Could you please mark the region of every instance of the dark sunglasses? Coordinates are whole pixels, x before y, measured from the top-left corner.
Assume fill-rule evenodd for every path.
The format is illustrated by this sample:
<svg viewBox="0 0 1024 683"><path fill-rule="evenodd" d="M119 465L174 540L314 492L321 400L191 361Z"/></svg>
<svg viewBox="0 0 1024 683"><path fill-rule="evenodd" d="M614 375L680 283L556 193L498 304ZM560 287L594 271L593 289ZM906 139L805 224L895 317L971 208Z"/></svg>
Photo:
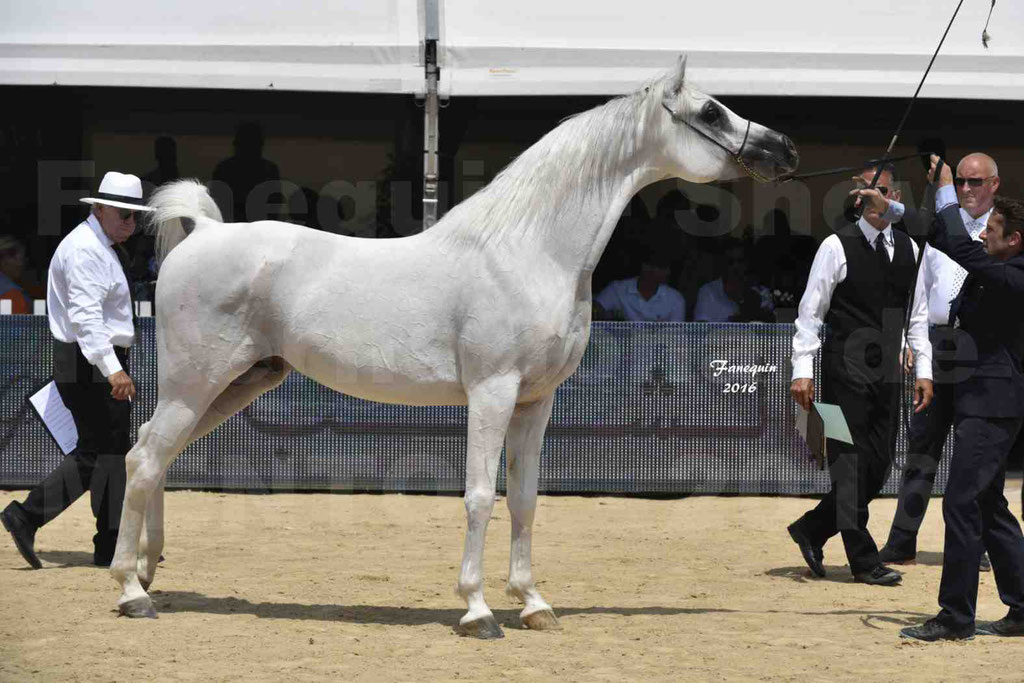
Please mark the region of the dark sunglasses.
<svg viewBox="0 0 1024 683"><path fill-rule="evenodd" d="M889 192L889 188L883 185L879 185L874 188L883 196L887 196ZM866 189L869 187L868 183L858 179L858 186L862 189Z"/></svg>
<svg viewBox="0 0 1024 683"><path fill-rule="evenodd" d="M968 178L956 177L954 180L954 184L958 187L962 187L966 184L973 188L981 187L986 181L996 177L994 176L990 176L985 178Z"/></svg>
<svg viewBox="0 0 1024 683"><path fill-rule="evenodd" d="M123 221L127 221L133 218L141 218L141 212L135 210L123 208L119 208L119 216Z"/></svg>

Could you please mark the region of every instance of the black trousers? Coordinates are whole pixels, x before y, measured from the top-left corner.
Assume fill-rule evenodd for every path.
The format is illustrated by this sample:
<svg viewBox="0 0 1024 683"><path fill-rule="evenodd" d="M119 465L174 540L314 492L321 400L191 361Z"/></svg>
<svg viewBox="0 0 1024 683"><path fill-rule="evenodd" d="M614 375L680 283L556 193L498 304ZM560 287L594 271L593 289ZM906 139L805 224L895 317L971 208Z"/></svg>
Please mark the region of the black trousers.
<svg viewBox="0 0 1024 683"><path fill-rule="evenodd" d="M115 548L126 482L125 456L130 447L130 402L114 400L110 395L110 385L98 370L87 361L76 344L67 344L55 341L53 350L54 364L54 378L60 396L72 415L79 435L77 447L44 480L34 487L20 507L29 522L37 526L46 524L77 500L86 490L90 491L92 511L96 519L96 533L94 537L94 561L98 564L108 564ZM127 350L115 347L115 352L124 369L128 371Z"/></svg>
<svg viewBox="0 0 1024 683"><path fill-rule="evenodd" d="M910 418L907 461L901 477L896 510L887 545L901 554L916 555L916 538L926 512L934 486L935 478L954 416L953 399L955 377L951 375L953 368L945 366L939 355L955 355L954 331L947 326L930 329L930 338L936 358L933 363L934 377L934 396L928 408L920 413L912 413Z"/></svg>
<svg viewBox="0 0 1024 683"><path fill-rule="evenodd" d="M797 524L816 545L822 545L837 533L841 534L851 571L856 574L869 571L879 564L877 546L867 528L869 502L876 497L888 478L894 453L896 430L891 428L897 407L898 383L881 379L866 381L844 370L839 361L825 361L823 379L823 401L841 406L853 439L853 445L829 439L827 443L828 457L832 486L817 506L798 519Z"/></svg>
<svg viewBox="0 0 1024 683"><path fill-rule="evenodd" d="M980 558L983 551L988 551L1000 598L1016 619L1024 619L1024 537L1016 519L1009 510L1003 491L1007 457L1021 426L1022 418L983 418L958 415L956 419L956 441L951 462L950 475L943 502L943 513L946 526L942 574L939 593L939 620L948 626L957 627L972 625L975 620Z"/></svg>

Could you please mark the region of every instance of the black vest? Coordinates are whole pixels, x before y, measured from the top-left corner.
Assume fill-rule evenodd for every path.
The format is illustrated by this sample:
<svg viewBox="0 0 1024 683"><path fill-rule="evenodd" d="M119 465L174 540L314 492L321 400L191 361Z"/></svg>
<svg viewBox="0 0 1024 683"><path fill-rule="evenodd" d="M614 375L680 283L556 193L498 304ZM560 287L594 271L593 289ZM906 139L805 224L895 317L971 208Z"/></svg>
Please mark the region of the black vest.
<svg viewBox="0 0 1024 683"><path fill-rule="evenodd" d="M915 261L911 240L906 234L893 229L894 251L891 262L886 268L881 264L873 243L869 243L858 225L846 225L837 232L846 257L847 267L845 279L835 287L825 320L828 330L823 350L829 370L869 382L898 381L898 359L907 304L914 281Z"/></svg>

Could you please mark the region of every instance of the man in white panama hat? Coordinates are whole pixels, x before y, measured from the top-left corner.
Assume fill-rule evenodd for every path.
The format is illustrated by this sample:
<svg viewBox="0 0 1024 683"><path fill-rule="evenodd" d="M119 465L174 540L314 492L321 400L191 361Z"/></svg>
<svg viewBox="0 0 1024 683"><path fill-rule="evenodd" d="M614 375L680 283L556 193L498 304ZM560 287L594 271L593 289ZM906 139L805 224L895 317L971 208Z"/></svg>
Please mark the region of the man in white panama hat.
<svg viewBox="0 0 1024 683"><path fill-rule="evenodd" d="M89 489L97 532L94 538L94 564L107 567L113 557L125 488L125 455L129 449L130 403L136 389L127 367L128 349L136 338L129 284L116 248L133 234L141 213L152 210L144 204L141 181L135 175L107 172L94 196L80 200L93 206L87 218L61 241L49 265L47 292L49 326L54 338L53 375L60 397L70 411L78 432L77 446L52 473L31 490L24 503L13 502L0 514L0 518L21 554L34 569L42 566L34 550L35 531L58 515Z"/></svg>

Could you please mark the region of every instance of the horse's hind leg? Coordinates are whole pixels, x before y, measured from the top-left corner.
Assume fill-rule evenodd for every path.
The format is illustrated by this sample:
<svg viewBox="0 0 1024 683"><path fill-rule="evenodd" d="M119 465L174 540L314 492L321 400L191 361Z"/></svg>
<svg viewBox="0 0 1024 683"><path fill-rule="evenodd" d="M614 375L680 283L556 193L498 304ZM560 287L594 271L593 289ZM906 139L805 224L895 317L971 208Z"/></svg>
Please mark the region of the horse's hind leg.
<svg viewBox="0 0 1024 683"><path fill-rule="evenodd" d="M144 523L142 530L138 554L137 574L142 587L147 593L154 578L160 554L164 544L164 530L163 526L164 510L164 491L166 479L166 470L165 470L149 500L146 510Z"/></svg>
<svg viewBox="0 0 1024 683"><path fill-rule="evenodd" d="M189 438L188 444L206 435L223 422L250 404L258 397L283 383L292 370L292 366L281 357L275 356L259 362L230 383L214 400L199 421Z"/></svg>
<svg viewBox="0 0 1024 683"><path fill-rule="evenodd" d="M483 591L483 554L486 531L494 503L497 472L504 436L515 405L519 382L518 377L494 377L473 387L468 396L469 407L465 503L467 514L467 528L464 553L457 591L468 603L468 611L460 620L459 631L464 634L484 638L503 638L502 631L485 601Z"/></svg>
<svg viewBox="0 0 1024 683"><path fill-rule="evenodd" d="M256 365L235 380L212 402L189 435L186 445L207 434L223 422L244 408L259 396L281 384L291 371L291 366L276 356ZM140 545L137 572L141 586L148 592L154 577L160 555L164 546L164 487L166 476L166 468L149 501Z"/></svg>
<svg viewBox="0 0 1024 683"><path fill-rule="evenodd" d="M160 400L151 420L140 428L138 440L126 457L127 484L115 555L110 567L111 575L122 586L118 603L120 612L131 617L156 617L152 604L137 575L140 537L148 504L170 462L181 451L199 418L198 412L206 406L191 406L184 401L164 398ZM150 538L150 545L160 545L159 540Z"/></svg>
<svg viewBox="0 0 1024 683"><path fill-rule="evenodd" d="M531 629L542 630L560 629L560 625L552 609L536 589L532 575L531 558L532 529L537 499L540 454L544 435L552 410L553 394L534 403L517 406L511 420L506 441L507 477L507 503L511 519L511 546L509 576L506 592L526 604L520 615L523 624Z"/></svg>

